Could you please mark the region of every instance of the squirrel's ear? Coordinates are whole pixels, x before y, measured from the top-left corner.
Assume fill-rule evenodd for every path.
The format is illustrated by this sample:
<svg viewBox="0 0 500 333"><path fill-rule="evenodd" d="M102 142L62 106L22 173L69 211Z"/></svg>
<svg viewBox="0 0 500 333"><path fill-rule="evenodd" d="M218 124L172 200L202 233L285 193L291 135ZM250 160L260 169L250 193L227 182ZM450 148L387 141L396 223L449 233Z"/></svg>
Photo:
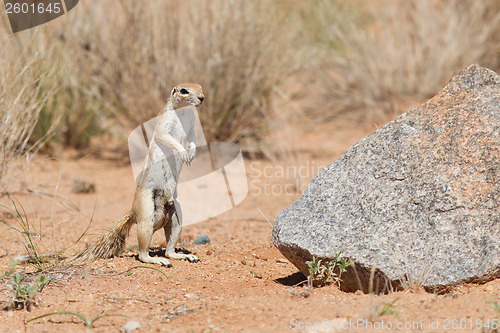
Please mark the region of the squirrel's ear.
<svg viewBox="0 0 500 333"><path fill-rule="evenodd" d="M173 96L176 92L176 90L177 92L176 87L174 87L171 92L171 96Z"/></svg>

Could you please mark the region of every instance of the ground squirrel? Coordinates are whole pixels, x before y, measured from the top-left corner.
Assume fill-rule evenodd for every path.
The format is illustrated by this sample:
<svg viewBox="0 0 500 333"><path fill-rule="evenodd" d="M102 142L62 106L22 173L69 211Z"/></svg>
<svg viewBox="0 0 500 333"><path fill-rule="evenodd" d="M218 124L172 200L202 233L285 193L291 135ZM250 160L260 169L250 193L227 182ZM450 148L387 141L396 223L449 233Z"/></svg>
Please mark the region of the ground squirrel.
<svg viewBox="0 0 500 333"><path fill-rule="evenodd" d="M154 257L149 256L149 248L153 233L163 227L166 239L166 257L177 259L186 259L192 262L199 262L195 255L175 253L175 247L180 235L182 224L182 214L176 201L177 182L183 163L190 164L196 153L196 137L194 127L194 112L181 120L175 110L190 105L197 107L202 104L204 97L200 84L186 83L173 88L170 97L164 110L160 112L142 172L137 179L137 186L133 203L132 209L120 219L116 223L108 233L100 238L96 243L74 258L78 260L92 260L96 258L108 258L119 255L123 249L126 238L132 225L137 222L138 228L139 260L146 263L155 263L171 267L170 263L166 258Z"/></svg>

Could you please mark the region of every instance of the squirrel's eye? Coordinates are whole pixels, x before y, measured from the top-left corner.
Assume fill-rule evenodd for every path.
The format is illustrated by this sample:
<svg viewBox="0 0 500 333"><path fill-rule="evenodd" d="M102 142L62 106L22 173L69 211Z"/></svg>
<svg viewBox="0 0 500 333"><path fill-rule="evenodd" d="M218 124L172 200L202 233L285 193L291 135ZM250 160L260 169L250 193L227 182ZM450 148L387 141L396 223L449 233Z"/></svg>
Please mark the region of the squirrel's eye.
<svg viewBox="0 0 500 333"><path fill-rule="evenodd" d="M187 95L189 92L185 89L184 88L180 90L180 93L184 95Z"/></svg>

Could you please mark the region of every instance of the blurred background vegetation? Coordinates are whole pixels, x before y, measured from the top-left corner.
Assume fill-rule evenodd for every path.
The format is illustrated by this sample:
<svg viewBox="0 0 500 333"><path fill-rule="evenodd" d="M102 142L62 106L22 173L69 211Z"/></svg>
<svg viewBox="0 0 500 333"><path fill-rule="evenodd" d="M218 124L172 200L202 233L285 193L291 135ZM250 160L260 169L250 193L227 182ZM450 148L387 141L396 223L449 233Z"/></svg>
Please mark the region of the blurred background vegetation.
<svg viewBox="0 0 500 333"><path fill-rule="evenodd" d="M0 150L0 179L13 159L54 143L79 149L87 147L92 137L104 133L116 135L116 127L124 134L159 113L175 84L187 81L200 82L205 88L207 103L199 114L208 140L238 141L248 137L256 142L265 135L274 113L274 99L284 94L281 88L284 82L294 82L303 96L308 96L315 106L303 106L303 115L319 121L349 117L361 122L401 113L436 94L453 75L473 62L497 71L500 67L500 2L496 0L409 0L405 1L277 0L244 1L204 0L181 1L167 0L136 1L130 0L84 1L62 18L30 30L12 34L5 14L0 15Z"/></svg>

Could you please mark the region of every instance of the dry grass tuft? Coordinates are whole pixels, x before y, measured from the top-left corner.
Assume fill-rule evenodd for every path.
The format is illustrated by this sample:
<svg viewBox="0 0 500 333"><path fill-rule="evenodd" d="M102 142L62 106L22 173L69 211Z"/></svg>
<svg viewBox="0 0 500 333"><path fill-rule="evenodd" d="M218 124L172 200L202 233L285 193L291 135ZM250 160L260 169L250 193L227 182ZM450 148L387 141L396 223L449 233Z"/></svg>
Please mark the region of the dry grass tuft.
<svg viewBox="0 0 500 333"><path fill-rule="evenodd" d="M217 1L176 2L151 2L146 5L135 2L126 2L121 6L119 15L122 20L114 19L111 28L115 34L96 42L95 50L102 53L99 58L108 59L109 65L103 68L104 90L117 104L109 109L115 114L124 115L135 125L156 115L163 106L172 86L184 81L199 82L204 86L208 104L201 112L201 118L207 138L233 141L244 135L255 133L262 124L254 121L254 117L263 117L268 111L272 90L288 72L294 55L289 47L293 34L282 25L288 13L273 1L252 2L246 1Z"/></svg>
<svg viewBox="0 0 500 333"><path fill-rule="evenodd" d="M325 96L334 112L363 109L365 115L371 116L381 109L386 113L400 113L400 103L412 99L420 102L434 95L451 77L471 63L476 63L498 70L500 66L500 4L495 0L475 1L471 0L461 1L395 1L375 2L357 1L348 5L331 6L331 1L317 0L318 7L311 10L317 10L316 41L330 48L322 62L321 70L327 73L322 80L325 90Z"/></svg>
<svg viewBox="0 0 500 333"><path fill-rule="evenodd" d="M29 54L30 50L34 45L33 40L27 40L25 43L15 35L7 33L5 29L11 29L7 26L6 17L0 17L0 43L2 47L0 51L0 180L3 192L7 187L4 176L16 166L15 162L18 157L35 152L40 145L41 141L30 141L40 114L52 97L54 92L54 83L51 79L52 74L51 69L46 67L45 59L37 54ZM39 138L44 139L50 136L53 125Z"/></svg>
<svg viewBox="0 0 500 333"><path fill-rule="evenodd" d="M193 0L188 2L151 0L146 2L109 0L105 2L82 2L65 16L40 27L12 35L4 16L0 32L3 45L0 62L2 111L5 126L10 127L3 134L5 161L11 152L15 155L46 136L51 130L55 131L55 138L64 144L78 148L87 146L91 137L119 123L122 134L157 115L164 106L172 86L185 81L200 82L204 87L208 101L199 112L207 139L233 141L246 137L256 144L267 130L275 116L272 100L281 82L305 63L305 71L318 70L297 84L316 104L314 108L322 119L346 111L361 111L370 118L382 110L385 114L405 111L409 101L417 103L432 96L458 71L473 62L495 69L500 69L500 6L497 0L430 1L387 1L383 2L314 0L309 2L264 0L260 1ZM320 77L320 86L312 84L313 76ZM56 87L56 94L49 94Z"/></svg>
<svg viewBox="0 0 500 333"><path fill-rule="evenodd" d="M265 126L261 120L270 113L270 102L273 89L293 68L294 54L290 46L295 33L283 24L290 10L281 3L269 0L255 2L239 0L227 2L222 0L181 2L177 1L150 1L144 2L111 0L106 2L82 2L63 18L37 28L39 33L34 37L37 47L30 55L30 60L37 54L50 59L54 71L52 79L60 85L56 97L42 115L37 128L38 137L55 118L62 121L57 130L57 136L64 144L76 147L84 147L91 137L109 126L108 120L111 116L126 128L133 128L157 115L164 106L173 86L186 81L200 82L204 87L207 102L200 115L208 139L234 141L245 135L259 135ZM22 32L25 44L31 32Z"/></svg>

